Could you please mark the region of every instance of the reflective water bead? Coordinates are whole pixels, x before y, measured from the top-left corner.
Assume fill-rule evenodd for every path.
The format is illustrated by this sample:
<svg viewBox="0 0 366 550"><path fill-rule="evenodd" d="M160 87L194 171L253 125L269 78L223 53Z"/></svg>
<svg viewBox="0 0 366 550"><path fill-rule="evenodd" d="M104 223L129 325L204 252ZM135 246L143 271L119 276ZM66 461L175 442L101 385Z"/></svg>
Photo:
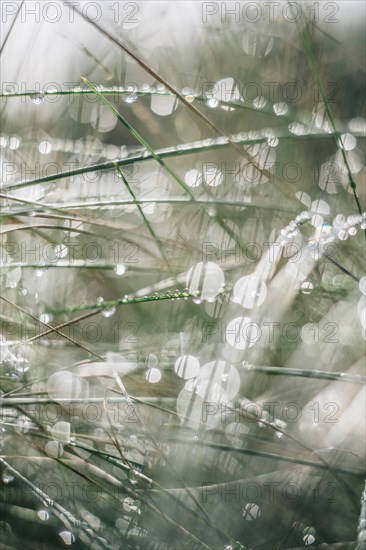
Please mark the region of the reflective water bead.
<svg viewBox="0 0 366 550"><path fill-rule="evenodd" d="M103 316L106 318L112 317L116 310L117 309L113 306L109 308L104 308L101 313L102 313L102 317Z"/></svg>
<svg viewBox="0 0 366 550"><path fill-rule="evenodd" d="M265 301L267 294L267 287L264 281L261 281L258 276L253 274L240 278L235 284L233 292L233 301L239 304L248 310L261 305Z"/></svg>
<svg viewBox="0 0 366 550"><path fill-rule="evenodd" d="M213 97L211 98L207 101L207 105L211 108L216 108L218 106L219 102L216 98Z"/></svg>
<svg viewBox="0 0 366 550"><path fill-rule="evenodd" d="M37 514L38 518L42 521L48 521L51 515L50 510L46 508L44 509L42 509L38 510Z"/></svg>
<svg viewBox="0 0 366 550"><path fill-rule="evenodd" d="M35 105L40 105L44 102L45 98L44 94L41 90L39 93L35 94L32 96L32 100Z"/></svg>
<svg viewBox="0 0 366 550"><path fill-rule="evenodd" d="M132 485L136 485L138 483L139 479L139 472L136 470L132 469L129 471L128 478L129 480Z"/></svg>
<svg viewBox="0 0 366 550"><path fill-rule="evenodd" d="M70 441L71 427L69 422L62 421L55 423L51 430L51 434L53 438L59 442L67 443Z"/></svg>
<svg viewBox="0 0 366 550"><path fill-rule="evenodd" d="M29 362L26 358L19 356L16 360L14 367L17 372L17 373L22 374L26 373L29 369Z"/></svg>
<svg viewBox="0 0 366 550"><path fill-rule="evenodd" d="M243 514L243 518L248 521L253 521L259 518L261 514L261 513L260 509L258 505L254 503L249 503L244 507Z"/></svg>
<svg viewBox="0 0 366 550"><path fill-rule="evenodd" d="M59 458L62 456L63 452L63 447L60 442L54 441L48 441L45 446L45 451L47 455L51 458Z"/></svg>
<svg viewBox="0 0 366 550"><path fill-rule="evenodd" d="M360 279L359 284L359 288L360 290L363 295L366 295L366 276L364 276Z"/></svg>
<svg viewBox="0 0 366 550"><path fill-rule="evenodd" d="M187 272L186 281L190 294L196 295L199 300L206 300L211 297L215 298L219 293L223 283L225 282L224 274L221 268L214 262L200 262L194 266ZM199 293L199 298L198 297L197 293Z"/></svg>
<svg viewBox="0 0 366 550"><path fill-rule="evenodd" d="M176 361L174 367L176 374L180 377L184 379L190 379L196 377L200 369L200 365L199 360L195 357L191 355L181 355Z"/></svg>
<svg viewBox="0 0 366 550"><path fill-rule="evenodd" d="M63 531L59 533L59 536L62 540L66 546L72 546L75 542L76 539L74 534L70 531Z"/></svg>
<svg viewBox="0 0 366 550"><path fill-rule="evenodd" d="M159 369L155 368L151 368L149 369L148 369L145 375L146 380L151 383L156 383L160 381L161 379L161 372Z"/></svg>
<svg viewBox="0 0 366 550"><path fill-rule="evenodd" d="M12 472L8 469L5 469L2 474L1 477L2 482L6 485L10 484L11 483L14 481L15 477Z"/></svg>
<svg viewBox="0 0 366 550"><path fill-rule="evenodd" d="M68 253L68 248L66 245L62 244L58 244L57 246L56 244L54 251L57 258L64 258Z"/></svg>
<svg viewBox="0 0 366 550"><path fill-rule="evenodd" d="M117 264L114 269L116 274L120 276L124 274L126 272L126 268L124 264Z"/></svg>
<svg viewBox="0 0 366 550"><path fill-rule="evenodd" d="M301 287L300 287L303 294L310 294L313 289L313 285L311 282L305 281L306 282L302 283Z"/></svg>

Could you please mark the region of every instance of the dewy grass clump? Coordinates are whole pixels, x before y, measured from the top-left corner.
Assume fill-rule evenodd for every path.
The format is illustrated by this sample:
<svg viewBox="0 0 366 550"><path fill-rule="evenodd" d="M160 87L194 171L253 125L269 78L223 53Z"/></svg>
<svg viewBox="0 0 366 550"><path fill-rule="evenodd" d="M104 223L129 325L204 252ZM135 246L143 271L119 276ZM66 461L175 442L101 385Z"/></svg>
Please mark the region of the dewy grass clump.
<svg viewBox="0 0 366 550"><path fill-rule="evenodd" d="M1 47L1 285L0 547L6 549L92 548L157 550L204 549L234 550L365 549L365 341L366 337L365 196L364 5L360 2L48 2L4 2L0 3L3 28Z"/></svg>

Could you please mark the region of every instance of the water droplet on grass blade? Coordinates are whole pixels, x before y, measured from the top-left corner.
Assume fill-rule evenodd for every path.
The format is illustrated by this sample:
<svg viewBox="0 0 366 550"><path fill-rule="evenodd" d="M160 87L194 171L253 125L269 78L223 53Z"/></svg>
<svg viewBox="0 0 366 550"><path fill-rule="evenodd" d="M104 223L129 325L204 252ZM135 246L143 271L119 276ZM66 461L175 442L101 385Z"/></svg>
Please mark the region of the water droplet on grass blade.
<svg viewBox="0 0 366 550"><path fill-rule="evenodd" d="M198 373L200 368L200 364L198 359L191 355L182 355L176 360L174 368L175 371L178 376L184 379L190 379L195 377Z"/></svg>
<svg viewBox="0 0 366 550"><path fill-rule="evenodd" d="M70 441L70 435L71 431L70 422L61 421L54 424L54 425L51 430L51 434L54 439L60 442L62 442L66 443Z"/></svg>
<svg viewBox="0 0 366 550"><path fill-rule="evenodd" d="M147 367L150 369L158 366L159 362L159 361L158 357L154 354L150 354L147 356L146 363Z"/></svg>
<svg viewBox="0 0 366 550"><path fill-rule="evenodd" d="M244 508L243 512L243 516L245 520L249 521L253 521L259 518L261 514L261 513L260 509L258 505L254 503L248 503Z"/></svg>
<svg viewBox="0 0 366 550"><path fill-rule="evenodd" d="M50 517L50 513L49 510L46 509L42 509L37 512L37 514L38 518L42 521L48 521Z"/></svg>
<svg viewBox="0 0 366 550"><path fill-rule="evenodd" d="M260 327L249 317L240 316L233 319L228 323L226 331L226 340L229 345L239 350L250 348L255 345L260 338Z"/></svg>
<svg viewBox="0 0 366 550"><path fill-rule="evenodd" d="M132 469L129 471L128 478L129 480L132 485L136 485L138 482L140 478L139 472L136 470Z"/></svg>
<svg viewBox="0 0 366 550"><path fill-rule="evenodd" d="M187 171L184 178L186 183L189 187L194 188L198 187L202 182L202 173L195 169L190 169L192 170Z"/></svg>
<svg viewBox="0 0 366 550"><path fill-rule="evenodd" d="M301 284L301 292L304 294L311 294L311 293L313 289L313 285L311 282L305 281L305 282Z"/></svg>
<svg viewBox="0 0 366 550"><path fill-rule="evenodd" d="M156 383L160 381L162 375L160 370L156 368L150 368L152 369L148 369L145 375L146 380L151 383Z"/></svg>
<svg viewBox="0 0 366 550"><path fill-rule="evenodd" d="M18 374L22 374L26 373L29 369L29 361L25 358L21 356L16 359L16 361L14 367Z"/></svg>
<svg viewBox="0 0 366 550"><path fill-rule="evenodd" d="M241 305L245 308L250 309L261 305L265 301L267 294L267 285L255 275L250 275L241 278L235 283L233 294L233 301Z"/></svg>
<svg viewBox="0 0 366 550"><path fill-rule="evenodd" d="M15 477L13 474L9 469L5 469L2 474L1 479L4 484L7 485L13 482L15 478Z"/></svg>
<svg viewBox="0 0 366 550"><path fill-rule="evenodd" d="M70 546L74 544L76 539L75 538L74 534L70 531L63 531L59 533L59 536L62 540L66 546Z"/></svg>
<svg viewBox="0 0 366 550"><path fill-rule="evenodd" d="M62 456L63 452L63 447L60 442L54 441L48 441L45 446L45 451L47 455L51 458L59 458Z"/></svg>
<svg viewBox="0 0 366 550"><path fill-rule="evenodd" d="M114 269L116 274L120 276L124 274L126 272L126 268L124 264L117 264Z"/></svg>
<svg viewBox="0 0 366 550"><path fill-rule="evenodd" d="M43 91L38 93L31 96L32 100L35 105L40 105L44 102L45 98Z"/></svg>
<svg viewBox="0 0 366 550"><path fill-rule="evenodd" d="M107 318L112 317L116 310L117 309L113 306L109 308L104 308L101 313L103 317Z"/></svg>
<svg viewBox="0 0 366 550"><path fill-rule="evenodd" d="M216 264L212 262L199 262L188 271L186 278L187 286L190 294L195 295L199 294L199 300L206 300L209 298L215 298L220 293L222 286L225 282L224 274L221 268Z"/></svg>

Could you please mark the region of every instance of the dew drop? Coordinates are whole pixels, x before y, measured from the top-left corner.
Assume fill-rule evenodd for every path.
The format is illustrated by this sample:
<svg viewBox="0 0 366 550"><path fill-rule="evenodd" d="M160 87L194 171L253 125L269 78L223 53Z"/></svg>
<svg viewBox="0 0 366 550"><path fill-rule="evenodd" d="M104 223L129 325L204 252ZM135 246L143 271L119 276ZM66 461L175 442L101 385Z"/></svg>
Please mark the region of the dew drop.
<svg viewBox="0 0 366 550"><path fill-rule="evenodd" d="M301 292L304 294L309 294L311 293L313 289L313 284L310 282L306 281L304 282L303 282L300 288L301 288Z"/></svg>
<svg viewBox="0 0 366 550"><path fill-rule="evenodd" d="M310 534L306 534L303 538L303 540L306 546L310 546L311 545L315 542L315 538L314 536Z"/></svg>
<svg viewBox="0 0 366 550"><path fill-rule="evenodd" d="M190 294L196 295L195 303L202 303L196 301L197 300L206 300L210 298L214 298L219 294L225 279L222 269L216 264L212 262L200 262L188 270L186 281Z"/></svg>
<svg viewBox="0 0 366 550"><path fill-rule="evenodd" d="M241 278L235 284L233 292L233 300L244 308L249 309L259 306L264 302L267 296L267 285L255 275L249 275Z"/></svg>
<svg viewBox="0 0 366 550"><path fill-rule="evenodd" d="M59 533L59 536L62 540L66 546L70 546L74 544L75 540L75 538L74 534L70 531L63 531Z"/></svg>
<svg viewBox="0 0 366 550"><path fill-rule="evenodd" d="M267 139L267 142L270 147L276 147L279 143L279 142L278 138L274 137L271 137Z"/></svg>
<svg viewBox="0 0 366 550"><path fill-rule="evenodd" d="M50 517L50 513L49 510L46 509L42 509L37 512L37 514L38 518L42 521L48 521Z"/></svg>
<svg viewBox="0 0 366 550"><path fill-rule="evenodd" d="M21 142L19 138L16 136L14 136L9 139L9 149L12 150L17 150L19 147Z"/></svg>
<svg viewBox="0 0 366 550"><path fill-rule="evenodd" d="M44 101L45 100L44 93L42 92L40 92L32 96L32 100L35 105L41 105Z"/></svg>
<svg viewBox="0 0 366 550"><path fill-rule="evenodd" d="M102 316L106 318L108 318L112 316L115 313L116 309L114 306L112 307L103 309L102 312Z"/></svg>
<svg viewBox="0 0 366 550"><path fill-rule="evenodd" d="M190 169L192 170L187 171L185 175L185 183L191 188L195 188L202 184L202 173L195 169Z"/></svg>
<svg viewBox="0 0 366 550"><path fill-rule="evenodd" d="M283 102L278 102L280 103L276 103L273 105L273 109L276 115L278 116L282 116L288 113L288 108L287 104Z"/></svg>
<svg viewBox="0 0 366 550"><path fill-rule="evenodd" d="M58 259L63 258L68 255L68 247L63 244L57 244L54 250L55 254Z"/></svg>
<svg viewBox="0 0 366 550"><path fill-rule="evenodd" d="M220 185L221 185L224 180L224 178L222 172L217 168L212 166L212 162L211 164L208 163L203 166L203 179L206 185L210 187L216 187Z"/></svg>
<svg viewBox="0 0 366 550"><path fill-rule="evenodd" d="M51 434L55 441L66 443L68 443L70 440L71 427L69 422L62 421L55 423L51 430Z"/></svg>
<svg viewBox="0 0 366 550"><path fill-rule="evenodd" d="M131 469L128 476L129 480L132 485L136 485L138 483L139 477L139 472L133 469Z"/></svg>
<svg viewBox="0 0 366 550"><path fill-rule="evenodd" d="M158 357L154 354L149 354L147 357L146 363L148 368L151 369L158 366L159 362L159 361Z"/></svg>
<svg viewBox="0 0 366 550"><path fill-rule="evenodd" d="M152 369L148 369L145 375L146 380L151 383L156 383L160 381L162 375L160 370L156 368L150 368Z"/></svg>
<svg viewBox="0 0 366 550"><path fill-rule="evenodd" d="M53 320L53 315L51 314L45 313L40 316L40 322L46 324Z"/></svg>
<svg viewBox="0 0 366 550"><path fill-rule="evenodd" d="M124 274L126 272L126 268L124 264L117 264L114 270L116 274L120 276Z"/></svg>
<svg viewBox="0 0 366 550"><path fill-rule="evenodd" d="M51 458L59 458L62 456L63 452L63 447L60 442L54 441L48 441L45 446L45 451L47 455Z"/></svg>
<svg viewBox="0 0 366 550"><path fill-rule="evenodd" d="M248 503L244 508L243 512L243 516L245 520L249 521L253 521L259 518L261 514L261 513L260 509L258 505L254 503Z"/></svg>
<svg viewBox="0 0 366 550"><path fill-rule="evenodd" d="M123 98L124 103L131 104L132 104L138 101L138 95L135 93L128 93L130 94Z"/></svg>
<svg viewBox="0 0 366 550"><path fill-rule="evenodd" d="M40 154L46 155L50 153L52 150L52 146L50 142L46 140L39 143L38 149Z"/></svg>
<svg viewBox="0 0 366 550"><path fill-rule="evenodd" d="M257 324L249 317L240 316L233 319L228 323L226 331L226 342L231 346L239 350L243 350L252 347L260 338Z"/></svg>
<svg viewBox="0 0 366 550"><path fill-rule="evenodd" d="M22 374L26 373L29 369L29 362L26 358L22 357L18 357L16 360L14 367L16 371L20 374Z"/></svg>
<svg viewBox="0 0 366 550"><path fill-rule="evenodd" d="M200 364L198 359L191 355L181 355L176 361L174 367L175 373L181 378L186 379L190 379L195 377L198 373L200 368Z"/></svg>
<svg viewBox="0 0 366 550"><path fill-rule="evenodd" d="M356 138L351 134L349 133L344 133L340 138L340 145L344 150L349 151L353 150L356 146L357 142Z"/></svg>
<svg viewBox="0 0 366 550"><path fill-rule="evenodd" d="M123 501L123 508L125 512L130 513L135 513L139 514L140 512L140 510L137 504L137 501L130 497L126 497Z"/></svg>
<svg viewBox="0 0 366 550"><path fill-rule="evenodd" d="M16 268L11 270L7 273L6 282L6 286L10 288L16 288L18 284L21 277L21 269L22 268L18 267Z"/></svg>
<svg viewBox="0 0 366 550"><path fill-rule="evenodd" d="M1 478L3 483L7 485L13 482L15 478L15 477L10 470L6 469L5 469L2 474Z"/></svg>
<svg viewBox="0 0 366 550"><path fill-rule="evenodd" d="M216 108L218 106L219 102L216 98L213 97L211 98L207 101L207 105L211 108Z"/></svg>
<svg viewBox="0 0 366 550"><path fill-rule="evenodd" d="M27 417L19 417L21 418L17 419L15 428L18 433L26 433L28 432L31 425L31 424Z"/></svg>
<svg viewBox="0 0 366 550"><path fill-rule="evenodd" d="M366 276L364 276L360 279L359 284L359 288L360 290L363 295L366 295Z"/></svg>
<svg viewBox="0 0 366 550"><path fill-rule="evenodd" d="M256 109L261 109L266 105L266 101L264 97L265 96L258 96L253 100L253 104Z"/></svg>

